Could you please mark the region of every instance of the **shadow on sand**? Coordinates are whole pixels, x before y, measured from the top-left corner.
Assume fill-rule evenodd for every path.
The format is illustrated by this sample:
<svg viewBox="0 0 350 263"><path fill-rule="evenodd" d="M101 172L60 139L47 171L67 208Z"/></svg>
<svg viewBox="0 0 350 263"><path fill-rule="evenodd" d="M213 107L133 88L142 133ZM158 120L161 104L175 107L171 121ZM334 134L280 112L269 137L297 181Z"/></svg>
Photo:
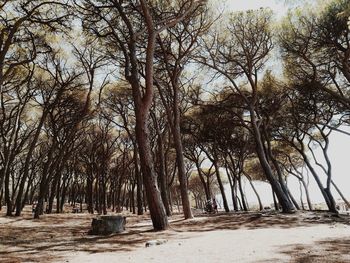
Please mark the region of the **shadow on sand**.
<svg viewBox="0 0 350 263"><path fill-rule="evenodd" d="M171 226L168 231L154 232L150 221L147 215L137 217L130 214L127 219L126 231L122 233L108 236L91 236L87 235L91 222L92 216L87 214L74 215L70 214L45 215L42 219L37 220L18 218L6 218L5 222L0 224L0 262L45 262L56 261L74 252L98 253L107 252L130 251L140 247L144 247L146 242L153 239L189 238L179 234L185 232L189 233L222 230L250 229L267 228L287 228L311 225L315 223L323 223L327 224L336 221L340 223L349 224L349 217L343 218L332 218L323 213L300 212L293 214L282 214L270 211L262 213L255 212L243 213L221 213L212 215L202 214L197 215L194 220L183 220L181 215L174 215L171 219ZM316 256L307 252L309 248L305 247L297 247L293 248L280 248L283 252L291 255L298 262L318 262L316 261L304 261ZM334 240L321 242L315 246L323 246L325 250L336 250L342 253L350 251L350 240ZM299 253L305 251L304 255Z"/></svg>

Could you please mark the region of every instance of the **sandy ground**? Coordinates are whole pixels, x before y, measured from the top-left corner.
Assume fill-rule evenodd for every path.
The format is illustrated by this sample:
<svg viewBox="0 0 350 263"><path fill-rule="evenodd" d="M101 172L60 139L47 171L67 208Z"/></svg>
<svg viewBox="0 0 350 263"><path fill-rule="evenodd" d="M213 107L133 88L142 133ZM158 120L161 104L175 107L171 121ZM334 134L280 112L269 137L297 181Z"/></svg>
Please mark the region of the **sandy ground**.
<svg viewBox="0 0 350 263"><path fill-rule="evenodd" d="M39 220L32 220L28 209L22 218L12 218L0 217L0 262L97 262L197 262L201 263L214 262L324 262L350 262L350 216L344 216L340 218L332 217L326 213L316 212L300 212L290 215L277 214L272 212L260 213L237 213L210 215L198 215L192 220L183 220L180 215L174 215L171 219L171 229L161 232L154 232L147 215L139 217L126 213L127 219L126 231L121 234L106 236L87 236L92 216L87 214L73 214L45 215ZM145 247L146 241L165 238L166 243L158 246Z"/></svg>

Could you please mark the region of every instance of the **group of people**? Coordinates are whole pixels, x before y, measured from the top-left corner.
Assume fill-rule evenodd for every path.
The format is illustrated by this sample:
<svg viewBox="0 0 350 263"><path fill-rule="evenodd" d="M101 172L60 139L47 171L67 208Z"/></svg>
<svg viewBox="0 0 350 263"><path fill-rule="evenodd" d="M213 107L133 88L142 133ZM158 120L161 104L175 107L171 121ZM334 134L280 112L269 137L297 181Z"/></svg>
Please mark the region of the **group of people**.
<svg viewBox="0 0 350 263"><path fill-rule="evenodd" d="M207 200L205 208L205 211L209 213L218 213L218 206L217 202L215 198L211 199L213 200Z"/></svg>

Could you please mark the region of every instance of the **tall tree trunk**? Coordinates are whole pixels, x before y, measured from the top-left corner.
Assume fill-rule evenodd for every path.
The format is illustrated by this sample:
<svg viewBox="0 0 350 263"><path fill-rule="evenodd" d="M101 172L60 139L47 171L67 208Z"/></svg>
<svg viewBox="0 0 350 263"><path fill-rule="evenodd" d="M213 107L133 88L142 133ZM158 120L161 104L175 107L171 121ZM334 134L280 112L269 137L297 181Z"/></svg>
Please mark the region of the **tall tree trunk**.
<svg viewBox="0 0 350 263"><path fill-rule="evenodd" d="M2 183L2 178L4 181L4 189L5 189L4 193L6 208L6 216L12 216L13 208L13 201L11 197L10 184L11 179L10 181L11 174L10 167L14 160L14 155L12 154L10 149L6 149L4 154L5 158L2 169L0 169L0 178L1 182L0 183Z"/></svg>
<svg viewBox="0 0 350 263"><path fill-rule="evenodd" d="M226 196L224 187L222 182L221 179L219 168L218 164L217 163L216 158L214 158L213 163L215 168L215 172L216 176L219 186L223 201L223 207L224 205L225 212L229 212L229 208Z"/></svg>
<svg viewBox="0 0 350 263"><path fill-rule="evenodd" d="M159 127L157 127L158 139L158 152L159 172L159 178L161 195L164 206L165 207L167 216L170 216L171 214L167 192L168 191L166 181L165 163L164 156L165 156L164 149L163 144L164 146L162 135L159 130ZM158 126L157 124L154 125Z"/></svg>
<svg viewBox="0 0 350 263"><path fill-rule="evenodd" d="M2 208L3 202L2 204L3 196L3 190L1 187L0 196L0 210L1 212Z"/></svg>
<svg viewBox="0 0 350 263"><path fill-rule="evenodd" d="M338 211L336 207L336 203L332 193L331 191L332 181L332 165L328 155L329 139L327 135L325 134L323 130L321 130L321 134L325 142L325 146L323 147L321 147L323 152L324 157L328 168L327 173L327 179L325 191L327 193L330 203L331 207L330 211L336 213L338 213Z"/></svg>
<svg viewBox="0 0 350 263"><path fill-rule="evenodd" d="M238 181L236 176L234 174L233 181L233 185L234 193L233 191L234 196L234 198L233 196L235 202L233 203L235 211L239 211L238 202L237 195L238 189L237 191L237 186L238 182L236 181Z"/></svg>
<svg viewBox="0 0 350 263"><path fill-rule="evenodd" d="M137 199L137 214L139 215L143 215L142 192L142 175L139 169L138 152L138 148L136 143L134 143L134 157L133 155L134 160L135 172L137 188L137 193L136 191Z"/></svg>
<svg viewBox="0 0 350 263"><path fill-rule="evenodd" d="M54 166L52 162L54 149L55 149L54 145L52 145L49 151L47 158L47 160L44 165L40 183L39 186L38 202L34 213L34 218L37 219L43 214L44 204L44 200L46 197L48 190L48 186L50 179L51 173L53 172L53 168L52 167ZM51 170L50 168L51 165Z"/></svg>
<svg viewBox="0 0 350 263"><path fill-rule="evenodd" d="M215 173L221 194L222 196L225 212L229 212L229 208L226 196L225 191L221 178L219 169L217 156L215 150L213 150L213 156L211 156L207 150L203 148L202 149L204 153L205 151L205 153L214 166L215 170ZM209 180L208 178L208 182L209 184Z"/></svg>
<svg viewBox="0 0 350 263"><path fill-rule="evenodd" d="M157 32L154 30L153 19L145 2L141 1L141 6L144 13L147 26L148 35L146 52L145 75L145 92L143 96L141 93L141 87L139 77L139 63L137 57L137 51L135 39L128 44L129 52L130 68L126 70L126 78L131 85L133 98L135 106L136 126L135 124L136 136L136 141L138 145L141 169L149 208L154 229L157 230L164 230L168 228L168 220L158 187L156 174L154 168L148 127L149 113L153 102L154 90L153 86L154 78L153 80L154 68L153 63Z"/></svg>
<svg viewBox="0 0 350 263"><path fill-rule="evenodd" d="M165 208L162 201L160 192L158 188L156 175L153 164L152 153L150 146L148 126L148 113L141 108L136 107L136 136L139 149L140 160L143 177L144 184L152 221L155 230L165 230L168 226L168 220L166 214Z"/></svg>
<svg viewBox="0 0 350 263"><path fill-rule="evenodd" d="M37 142L41 133L42 128L49 113L49 107L45 107L44 109L37 128L36 129L35 133L29 147L28 151L26 155L24 167L18 194L16 201L16 211L15 216L20 216L21 214L22 209L23 205L22 196L23 190L25 186L25 183L29 175L30 170L30 166L33 154L34 151L37 144ZM63 93L63 90L57 94L54 104L60 99Z"/></svg>
<svg viewBox="0 0 350 263"><path fill-rule="evenodd" d="M102 172L101 188L101 199L102 211L105 216L107 214L107 210L106 195L106 168L104 164L102 167L103 171Z"/></svg>
<svg viewBox="0 0 350 263"><path fill-rule="evenodd" d="M304 205L303 194L303 187L301 182L299 179L299 183L300 197L300 201L302 210L306 210Z"/></svg>
<svg viewBox="0 0 350 263"><path fill-rule="evenodd" d="M308 187L306 183L303 179L302 177L300 181L301 182L304 188L307 201L310 212L311 210L312 212L313 208L309 192Z"/></svg>
<svg viewBox="0 0 350 263"><path fill-rule="evenodd" d="M87 206L88 212L92 214L94 213L93 198L93 177L92 173L88 175L87 180L86 190L87 198Z"/></svg>
<svg viewBox="0 0 350 263"><path fill-rule="evenodd" d="M183 210L184 215L185 219L193 218L192 210L191 209L188 191L188 185L186 173L185 168L185 164L183 151L183 147L181 135L180 119L179 90L178 80L177 77L171 79L171 83L172 81L173 97L172 106L169 106L164 97L162 91L161 87L158 87L164 107L166 108L167 119L171 129L171 133L173 137L174 144L176 153L176 159L178 170L178 177L180 185L180 193L182 202Z"/></svg>
<svg viewBox="0 0 350 263"><path fill-rule="evenodd" d="M195 161L195 163L198 175L203 186L205 192L206 200L211 200L211 195L210 190L206 182L205 181L202 171L200 167L199 161Z"/></svg>
<svg viewBox="0 0 350 263"><path fill-rule="evenodd" d="M146 213L148 208L147 205L146 193L144 189L142 193L143 195L143 202L144 206L144 210Z"/></svg>
<svg viewBox="0 0 350 263"><path fill-rule="evenodd" d="M62 189L61 188L61 178L60 178L57 183L56 190L56 212L57 214L61 212L61 211L60 207L61 208L60 204L61 198L61 190L63 191L64 186L64 182L63 180Z"/></svg>
<svg viewBox="0 0 350 263"><path fill-rule="evenodd" d="M250 111L252 128L253 128L255 142L256 146L256 150L258 157L260 163L267 179L270 183L273 190L276 195L284 213L290 213L294 211L293 205L283 190L281 186L274 176L271 168L268 162L267 158L263 144L260 131L257 122L254 110L252 108Z"/></svg>
<svg viewBox="0 0 350 263"><path fill-rule="evenodd" d="M235 190L235 182L232 178L228 167L226 165L226 172L229 182L231 190L231 195L234 211L238 211L238 206Z"/></svg>
<svg viewBox="0 0 350 263"><path fill-rule="evenodd" d="M117 193L117 198L116 196L117 204L117 208L116 210L118 213L121 212L122 200L121 201L122 196L123 180L123 175L121 175L118 182Z"/></svg>
<svg viewBox="0 0 350 263"><path fill-rule="evenodd" d="M10 191L10 173L8 170L5 174L5 181L4 179L5 187L5 201L7 210L6 211L6 216L12 216L12 201Z"/></svg>
<svg viewBox="0 0 350 263"><path fill-rule="evenodd" d="M177 84L174 88L174 102L173 106L174 116L174 121L173 134L176 153L177 159L178 170L178 174L180 185L180 190L184 215L185 219L194 218L191 210L189 197L188 192L188 187L185 166L182 141L181 137L180 122L179 95L178 96L179 89Z"/></svg>
<svg viewBox="0 0 350 263"><path fill-rule="evenodd" d="M54 199L57 193L57 187L59 179L59 175L56 173L51 185L51 190L50 192L48 204L48 208L47 213L50 214L52 213L53 207Z"/></svg>
<svg viewBox="0 0 350 263"><path fill-rule="evenodd" d="M238 178L239 188L241 196L241 200L243 207L244 211L248 211L248 208L246 202L244 193L242 183L242 178L240 173L238 176Z"/></svg>
<svg viewBox="0 0 350 263"><path fill-rule="evenodd" d="M276 211L279 211L279 206L278 202L276 198L275 192L274 191L272 187L272 194L274 205Z"/></svg>
<svg viewBox="0 0 350 263"><path fill-rule="evenodd" d="M135 199L135 189L136 185L137 184L133 183L132 188L132 213L135 214L136 214Z"/></svg>
<svg viewBox="0 0 350 263"><path fill-rule="evenodd" d="M100 174L96 173L96 181L94 190L95 192L95 209L99 215L100 214L101 214L100 206L99 205L100 201L99 188L100 184L99 175Z"/></svg>
<svg viewBox="0 0 350 263"><path fill-rule="evenodd" d="M47 175L45 173L42 178L40 183L38 199L34 214L34 218L37 219L43 214L44 210L44 203L48 188L47 187L48 182L49 180Z"/></svg>
<svg viewBox="0 0 350 263"><path fill-rule="evenodd" d="M297 147L295 147L299 152L302 156L306 165L313 176L324 198L327 205L329 211L332 212L337 213L337 212L334 199L331 193L324 188L320 179L317 173L314 169L310 162L309 158L307 156L304 151L304 147L303 143L299 138L299 144L301 145L301 149L300 149Z"/></svg>
<svg viewBox="0 0 350 263"><path fill-rule="evenodd" d="M63 178L62 187L62 189L60 201L60 212L63 212L64 210L64 206L66 198L67 190L71 180L68 176L68 175ZM93 209L92 212L93 214Z"/></svg>

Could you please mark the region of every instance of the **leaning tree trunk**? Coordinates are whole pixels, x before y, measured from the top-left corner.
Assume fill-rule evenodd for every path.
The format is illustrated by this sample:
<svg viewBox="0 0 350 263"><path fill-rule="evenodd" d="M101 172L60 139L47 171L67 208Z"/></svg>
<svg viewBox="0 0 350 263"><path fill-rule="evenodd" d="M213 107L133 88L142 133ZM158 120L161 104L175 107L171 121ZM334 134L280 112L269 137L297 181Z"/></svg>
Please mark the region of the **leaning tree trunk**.
<svg viewBox="0 0 350 263"><path fill-rule="evenodd" d="M268 162L267 158L263 144L259 128L257 122L254 110L250 110L252 127L253 129L257 155L265 175L267 179L270 183L273 190L276 195L280 205L282 206L282 211L285 213L290 213L294 211L293 205L279 183L275 178L273 174L272 170Z"/></svg>
<svg viewBox="0 0 350 263"><path fill-rule="evenodd" d="M148 121L148 113L143 109L142 105L138 105L138 103L135 103L136 117L136 137L138 145L141 167L146 194L147 199L152 221L155 230L165 230L168 226L168 221L166 213L165 208L162 201L160 192L157 184L157 180L156 175L153 164L152 152L151 150L149 138Z"/></svg>
<svg viewBox="0 0 350 263"><path fill-rule="evenodd" d="M232 178L231 176L229 176L229 180L231 177L230 184L232 184L231 191L232 189L232 198L234 211L238 211L239 210L237 198L238 189L237 184L238 186L238 180L237 176L235 172L235 162L232 155L229 153L228 155L230 159L231 163L231 166L229 166L229 171L231 171Z"/></svg>
<svg viewBox="0 0 350 263"><path fill-rule="evenodd" d="M312 212L313 208L309 192L308 187L306 183L303 178L300 178L299 181L303 186L305 191L306 198L310 212L311 210Z"/></svg>
<svg viewBox="0 0 350 263"><path fill-rule="evenodd" d="M263 134L262 134L265 138L266 143L267 145L266 152L266 156L272 163L274 167L277 174L278 178L279 185L282 190L283 191L286 198L288 198L289 203L292 204L298 209L298 205L293 196L291 196L287 187L286 182L283 177L282 171L278 162L275 158L272 152L270 137L267 135L267 131L266 130L265 125L262 125L262 130Z"/></svg>
<svg viewBox="0 0 350 263"><path fill-rule="evenodd" d="M195 161L195 163L198 175L203 186L203 188L205 192L206 200L211 200L211 196L210 189L208 188L206 183L201 169L198 161Z"/></svg>
<svg viewBox="0 0 350 263"><path fill-rule="evenodd" d="M223 201L223 205L224 205L225 212L229 212L229 208L225 192L223 184L221 178L220 174L219 167L215 158L214 159L213 165L214 163L216 177L218 182L222 197Z"/></svg>
<svg viewBox="0 0 350 263"><path fill-rule="evenodd" d="M242 178L241 174L238 174L238 179L239 189L241 197L241 200L243 208L244 211L248 211L248 207L245 199L245 196L242 183Z"/></svg>
<svg viewBox="0 0 350 263"><path fill-rule="evenodd" d="M337 213L334 200L331 193L326 191L326 190L323 186L321 181L317 173L314 169L310 162L308 157L307 156L304 151L304 147L301 140L298 140L300 145L301 145L301 149L300 149L297 147L295 147L299 152L302 156L306 165L313 176L324 198L327 205L329 211ZM332 201L333 198L333 203ZM329 195L330 193L330 197Z"/></svg>
<svg viewBox="0 0 350 263"><path fill-rule="evenodd" d="M207 156L214 166L215 170L215 174L218 182L220 191L222 196L225 212L229 212L229 208L225 192L223 184L221 178L218 163L216 154L213 150L213 156L211 156L207 150L203 148L202 150L204 151ZM208 182L209 184L209 180L208 178ZM209 186L208 189L209 191Z"/></svg>
<svg viewBox="0 0 350 263"><path fill-rule="evenodd" d="M279 205L277 200L276 197L275 193L271 185L272 193L272 194L275 210L278 211L279 209Z"/></svg>
<svg viewBox="0 0 350 263"><path fill-rule="evenodd" d="M263 209L263 205L260 197L252 181L251 177L247 174L245 173L244 175L246 176L256 196L258 201L259 206L259 210L262 211Z"/></svg>
<svg viewBox="0 0 350 263"><path fill-rule="evenodd" d="M325 142L325 146L324 147L320 147L322 148L324 157L327 164L328 169L327 174L327 179L325 191L328 196L330 203L331 208L330 211L336 213L338 213L338 211L336 207L336 203L332 193L331 191L332 181L332 165L328 154L329 140L328 136L325 135L322 129L321 130L321 134Z"/></svg>
<svg viewBox="0 0 350 263"><path fill-rule="evenodd" d="M43 111L41 118L35 133L29 147L25 160L24 168L23 169L23 173L20 184L18 194L16 201L16 211L15 215L20 217L22 210L23 206L22 193L23 193L26 181L29 175L30 166L33 154L34 151L37 144L37 142L41 133L41 130L43 126L47 116L49 112L47 108L44 108ZM60 91L56 99L60 98L61 94L61 92Z"/></svg>
<svg viewBox="0 0 350 263"><path fill-rule="evenodd" d="M300 210L300 209L299 205L294 197L290 191L288 186L287 185L286 183L285 187L286 185L287 194L289 195L290 199L293 203L295 208L298 210Z"/></svg>
<svg viewBox="0 0 350 263"><path fill-rule="evenodd" d="M332 179L331 182L333 186L336 190L344 202L347 206L348 207L350 208L350 204L348 200L347 200L343 194L334 182Z"/></svg>
<svg viewBox="0 0 350 263"><path fill-rule="evenodd" d="M335 213L339 213L337 209L336 208L336 203L332 193L331 194L331 190L330 187L326 187L325 189L324 187L324 190L326 193L328 197L330 205L329 210L330 212Z"/></svg>
<svg viewBox="0 0 350 263"><path fill-rule="evenodd" d="M131 85L133 98L135 106L136 126L135 124L136 136L136 141L138 145L141 169L147 198L147 201L154 229L157 230L163 230L167 229L169 224L165 209L162 201L160 192L158 188L156 175L153 162L152 153L149 135L149 130L148 126L150 109L153 102L154 94L153 82L154 68L153 64L156 38L158 33L154 30L153 19L144 1L141 1L141 5L145 18L148 33L146 53L145 74L145 91L143 95L141 91L142 89L140 82L139 73L139 62L137 56L137 49L135 39L132 39L128 45L129 51L127 55L130 63L130 68L126 69L126 75L125 76Z"/></svg>

